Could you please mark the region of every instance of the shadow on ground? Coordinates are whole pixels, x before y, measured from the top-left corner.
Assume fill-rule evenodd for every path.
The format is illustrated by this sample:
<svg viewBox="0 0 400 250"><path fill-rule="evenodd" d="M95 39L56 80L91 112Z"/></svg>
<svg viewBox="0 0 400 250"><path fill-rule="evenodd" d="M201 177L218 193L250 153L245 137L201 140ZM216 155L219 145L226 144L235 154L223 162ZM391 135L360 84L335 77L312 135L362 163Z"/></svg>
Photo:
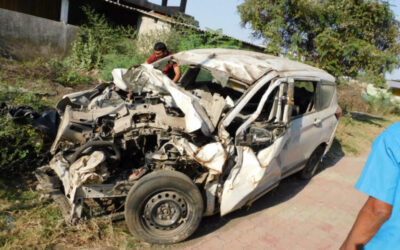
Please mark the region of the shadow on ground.
<svg viewBox="0 0 400 250"><path fill-rule="evenodd" d="M383 122L383 121L387 121L386 119L382 117L374 116L373 115L359 112L348 112L351 114L351 118L360 122L370 124L368 125L373 125L378 127L382 127L383 125L379 123L378 122L378 121Z"/></svg>
<svg viewBox="0 0 400 250"><path fill-rule="evenodd" d="M294 175L281 181L280 185L256 201L249 207L245 207L226 216L221 218L219 214L212 216L203 218L203 219L198 229L193 236L189 238L186 242L180 244L176 244L176 247L184 247L190 245L191 241L211 233L221 228L230 221L240 217L244 217L262 210L264 210L289 200L301 191L308 184L309 180L303 180ZM319 170L316 174L317 175L324 170L333 166L345 155L339 142L335 139L331 148L324 158Z"/></svg>

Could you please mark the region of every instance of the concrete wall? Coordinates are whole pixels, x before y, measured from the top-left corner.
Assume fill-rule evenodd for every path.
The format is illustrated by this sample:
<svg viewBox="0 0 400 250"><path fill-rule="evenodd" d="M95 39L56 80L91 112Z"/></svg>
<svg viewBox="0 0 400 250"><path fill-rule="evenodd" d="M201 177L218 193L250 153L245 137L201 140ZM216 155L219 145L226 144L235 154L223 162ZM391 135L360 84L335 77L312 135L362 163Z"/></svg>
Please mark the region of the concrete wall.
<svg viewBox="0 0 400 250"><path fill-rule="evenodd" d="M171 25L168 23L158 19L151 17L143 15L139 17L139 21L137 26L138 28L138 34L139 38L144 35L149 35L153 34L158 31L165 32L167 32L171 30Z"/></svg>
<svg viewBox="0 0 400 250"><path fill-rule="evenodd" d="M165 43L166 34L170 32L172 26L168 23L155 18L149 17L143 15L139 17L139 21L137 26L138 28L138 48L141 53L153 53L153 47L155 43L160 41Z"/></svg>
<svg viewBox="0 0 400 250"><path fill-rule="evenodd" d="M78 29L78 27L47 19L33 16L0 8L0 55L8 57L12 57L18 59L29 59L40 56L41 57L64 57L70 49L72 41L75 39Z"/></svg>

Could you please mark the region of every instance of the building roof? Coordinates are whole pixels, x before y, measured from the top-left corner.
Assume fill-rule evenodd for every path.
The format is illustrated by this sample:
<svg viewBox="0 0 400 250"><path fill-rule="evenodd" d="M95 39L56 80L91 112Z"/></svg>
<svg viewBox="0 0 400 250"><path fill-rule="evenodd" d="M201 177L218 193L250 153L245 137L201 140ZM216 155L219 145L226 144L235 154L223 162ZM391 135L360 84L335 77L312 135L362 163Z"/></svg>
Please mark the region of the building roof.
<svg viewBox="0 0 400 250"><path fill-rule="evenodd" d="M153 11L166 15L170 16L174 16L180 14L184 14L186 7L187 0L180 0L180 2L179 6L168 6L168 0L166 0L162 1L161 5L159 4L152 3L147 0L113 0L118 3L123 2L124 2L124 4L134 7L140 8L140 9L148 11Z"/></svg>
<svg viewBox="0 0 400 250"><path fill-rule="evenodd" d="M248 84L252 84L266 73L272 70L276 71L281 77L300 76L314 77L331 82L335 81L334 77L328 73L315 67L302 63L290 60L286 58L274 56L262 53L243 50L225 49L195 49L174 54L173 57L178 63L183 61L183 64L200 65L211 70L213 69L226 72L232 77Z"/></svg>

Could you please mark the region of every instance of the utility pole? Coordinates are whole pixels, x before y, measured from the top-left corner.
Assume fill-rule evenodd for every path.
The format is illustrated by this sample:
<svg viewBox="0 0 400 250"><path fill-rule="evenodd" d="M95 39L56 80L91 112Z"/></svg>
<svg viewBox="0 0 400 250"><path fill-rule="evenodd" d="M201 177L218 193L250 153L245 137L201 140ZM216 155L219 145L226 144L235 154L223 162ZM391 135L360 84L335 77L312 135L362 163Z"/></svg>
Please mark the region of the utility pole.
<svg viewBox="0 0 400 250"><path fill-rule="evenodd" d="M69 5L69 0L62 0L61 5L60 21L64 23L65 24L69 23L68 22Z"/></svg>
<svg viewBox="0 0 400 250"><path fill-rule="evenodd" d="M187 0L181 0L180 9L181 12L184 13L185 13L187 2Z"/></svg>

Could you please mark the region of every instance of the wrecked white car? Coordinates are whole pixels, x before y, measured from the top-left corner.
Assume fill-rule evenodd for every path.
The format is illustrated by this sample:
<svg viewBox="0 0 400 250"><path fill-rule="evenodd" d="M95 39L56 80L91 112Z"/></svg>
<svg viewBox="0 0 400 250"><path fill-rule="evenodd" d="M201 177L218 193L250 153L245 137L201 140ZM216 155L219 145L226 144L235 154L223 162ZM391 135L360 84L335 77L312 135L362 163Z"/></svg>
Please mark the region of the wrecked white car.
<svg viewBox="0 0 400 250"><path fill-rule="evenodd" d="M56 138L51 148L53 159L35 173L43 190L51 190L54 199L66 209L66 215L71 220L85 216L86 201L102 198L125 197L124 212L126 222L131 233L145 241L155 243L172 243L182 241L191 235L199 225L202 217L219 213L223 216L253 201L278 185L281 179L297 172L301 178L312 178L320 161L331 145L338 122L339 110L337 103L335 79L325 71L297 62L256 52L221 49L198 49L175 54L150 65L144 65L126 70L113 70L114 82L98 85L93 89L67 95L56 105L61 118ZM171 60L186 70L178 84L174 83L158 69L162 69Z"/></svg>

